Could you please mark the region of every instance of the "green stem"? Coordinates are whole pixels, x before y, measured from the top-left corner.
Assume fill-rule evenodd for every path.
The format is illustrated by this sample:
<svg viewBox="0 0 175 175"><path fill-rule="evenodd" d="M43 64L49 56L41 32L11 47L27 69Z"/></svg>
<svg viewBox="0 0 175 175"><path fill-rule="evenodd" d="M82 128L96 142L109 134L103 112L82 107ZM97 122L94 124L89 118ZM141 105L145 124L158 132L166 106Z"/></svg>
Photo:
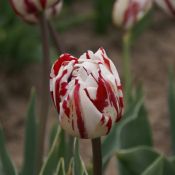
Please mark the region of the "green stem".
<svg viewBox="0 0 175 175"><path fill-rule="evenodd" d="M41 109L39 123L38 141L37 148L37 173L38 173L41 167L43 159L44 151L44 144L46 128L47 119L49 108L49 76L50 68L49 49L49 38L47 21L45 17L44 12L40 17L40 26L42 41L43 56L42 71L42 80L41 95L42 99L41 100Z"/></svg>
<svg viewBox="0 0 175 175"><path fill-rule="evenodd" d="M130 43L131 35L128 31L123 37L123 63L122 62L123 66L124 80L124 85L125 99L125 103L127 104L131 97L131 85L132 81L131 74L130 63L131 65L130 54L130 49L131 45Z"/></svg>
<svg viewBox="0 0 175 175"><path fill-rule="evenodd" d="M102 160L101 145L101 139L99 138L94 138L96 139L92 139L92 145L93 161L93 175L102 175Z"/></svg>

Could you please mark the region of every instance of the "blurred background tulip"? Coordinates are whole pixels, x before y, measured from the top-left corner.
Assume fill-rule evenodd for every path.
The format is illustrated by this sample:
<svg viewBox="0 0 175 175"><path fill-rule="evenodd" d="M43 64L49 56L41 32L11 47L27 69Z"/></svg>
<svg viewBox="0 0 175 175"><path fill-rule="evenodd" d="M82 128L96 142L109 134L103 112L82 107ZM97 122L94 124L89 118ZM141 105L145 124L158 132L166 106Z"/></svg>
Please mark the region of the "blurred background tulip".
<svg viewBox="0 0 175 175"><path fill-rule="evenodd" d="M175 1L173 0L155 0L158 5L167 13L172 16L175 16Z"/></svg>
<svg viewBox="0 0 175 175"><path fill-rule="evenodd" d="M31 1L19 0L9 0L16 14L22 18L24 20L31 23L35 23L38 22L39 15L42 11L43 12L46 14L46 18L48 18L48 19L55 16L60 13L62 5L62 0L43 0L39 1L35 0Z"/></svg>
<svg viewBox="0 0 175 175"><path fill-rule="evenodd" d="M122 27L126 29L130 29L131 28L140 20L141 20L148 11L152 6L152 0L116 0L114 4L113 11L113 21L115 25Z"/></svg>

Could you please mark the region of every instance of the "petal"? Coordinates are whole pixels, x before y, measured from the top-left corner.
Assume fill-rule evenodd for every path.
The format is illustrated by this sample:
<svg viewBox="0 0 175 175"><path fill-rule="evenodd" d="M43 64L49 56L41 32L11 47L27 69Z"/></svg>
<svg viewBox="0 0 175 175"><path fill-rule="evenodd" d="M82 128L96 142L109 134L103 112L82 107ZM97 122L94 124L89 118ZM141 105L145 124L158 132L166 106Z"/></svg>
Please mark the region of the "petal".
<svg viewBox="0 0 175 175"><path fill-rule="evenodd" d="M87 52L80 56L79 60L81 61L82 60L93 59L94 55L94 53L92 51L88 50Z"/></svg>
<svg viewBox="0 0 175 175"><path fill-rule="evenodd" d="M94 131L95 131L97 126L101 119L102 114L100 113L94 105L89 99L86 94L84 90L81 89L80 92L80 105L83 116L83 118L85 125L86 130L89 138L92 138L90 137L94 136ZM102 135L105 135L106 130L102 130Z"/></svg>

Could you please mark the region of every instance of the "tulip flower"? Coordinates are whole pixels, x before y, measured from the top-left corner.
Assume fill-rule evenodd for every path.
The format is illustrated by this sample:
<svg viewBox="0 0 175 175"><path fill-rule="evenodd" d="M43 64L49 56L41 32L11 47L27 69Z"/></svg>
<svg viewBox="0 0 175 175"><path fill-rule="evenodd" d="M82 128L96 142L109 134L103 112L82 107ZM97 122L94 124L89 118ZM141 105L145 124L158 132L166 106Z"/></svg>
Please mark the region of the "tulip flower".
<svg viewBox="0 0 175 175"><path fill-rule="evenodd" d="M79 59L69 54L64 54L60 56L53 65L51 70L50 79L50 89L53 101L57 110L59 114L59 120L62 127L64 129L71 135L76 136L82 138L96 138L108 134L112 127L112 125L120 120L123 112L123 94L119 76L117 70L112 62L108 57L104 49L100 48L95 54L91 51L88 51L82 55Z"/></svg>
<svg viewBox="0 0 175 175"><path fill-rule="evenodd" d="M10 4L11 4L16 14L21 17L24 21L26 21L30 23L34 23L38 22L39 14L44 11L46 16L48 19L53 17L60 13L62 5L62 0L10 0Z"/></svg>
<svg viewBox="0 0 175 175"><path fill-rule="evenodd" d="M126 29L130 29L131 28L140 20L141 20L146 13L151 7L152 3L152 0L116 0L115 4L114 2L113 15L113 21L115 25L120 26Z"/></svg>
<svg viewBox="0 0 175 175"><path fill-rule="evenodd" d="M175 16L175 1L173 0L156 0L156 3L169 14L173 16Z"/></svg>

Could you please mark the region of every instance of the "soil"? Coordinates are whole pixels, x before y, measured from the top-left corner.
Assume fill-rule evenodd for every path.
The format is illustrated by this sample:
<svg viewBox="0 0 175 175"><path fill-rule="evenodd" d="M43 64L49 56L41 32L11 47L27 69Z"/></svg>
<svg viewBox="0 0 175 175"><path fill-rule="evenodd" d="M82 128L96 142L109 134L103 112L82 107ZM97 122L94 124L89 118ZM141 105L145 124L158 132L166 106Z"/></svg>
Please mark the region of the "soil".
<svg viewBox="0 0 175 175"><path fill-rule="evenodd" d="M167 102L168 74L169 67L175 66L175 51L174 47L175 43L175 31L174 22L161 12L157 12L154 18L154 23L135 43L132 49L131 71L134 78L134 82L140 82L143 84L145 97L145 102L149 115L149 117L153 131L155 148L159 151L166 155L171 154L170 141L170 135ZM40 93L40 85L41 73L39 64L31 65L18 73L14 74L8 74L0 71L0 78L1 82L0 89L0 120L5 132L7 147L17 167L21 166L23 150L24 135L25 116L31 87L36 86L38 97L38 107L39 109ZM71 53L77 57L88 49L95 51L102 46L105 48L110 58L112 58L116 65L121 76L122 76L122 67L121 62L122 58L121 49L121 33L115 28L110 28L106 35L98 35L94 32L94 28L93 24L88 22L89 23L84 23L80 26L73 27L60 35L60 39L66 51ZM86 162L91 159L91 149L89 141L82 141L81 147L83 158ZM57 122L57 115L52 106L51 108L48 123L48 128L50 128L54 122ZM116 175L115 161L113 161L108 169L107 174ZM76 10L77 6L73 8Z"/></svg>

